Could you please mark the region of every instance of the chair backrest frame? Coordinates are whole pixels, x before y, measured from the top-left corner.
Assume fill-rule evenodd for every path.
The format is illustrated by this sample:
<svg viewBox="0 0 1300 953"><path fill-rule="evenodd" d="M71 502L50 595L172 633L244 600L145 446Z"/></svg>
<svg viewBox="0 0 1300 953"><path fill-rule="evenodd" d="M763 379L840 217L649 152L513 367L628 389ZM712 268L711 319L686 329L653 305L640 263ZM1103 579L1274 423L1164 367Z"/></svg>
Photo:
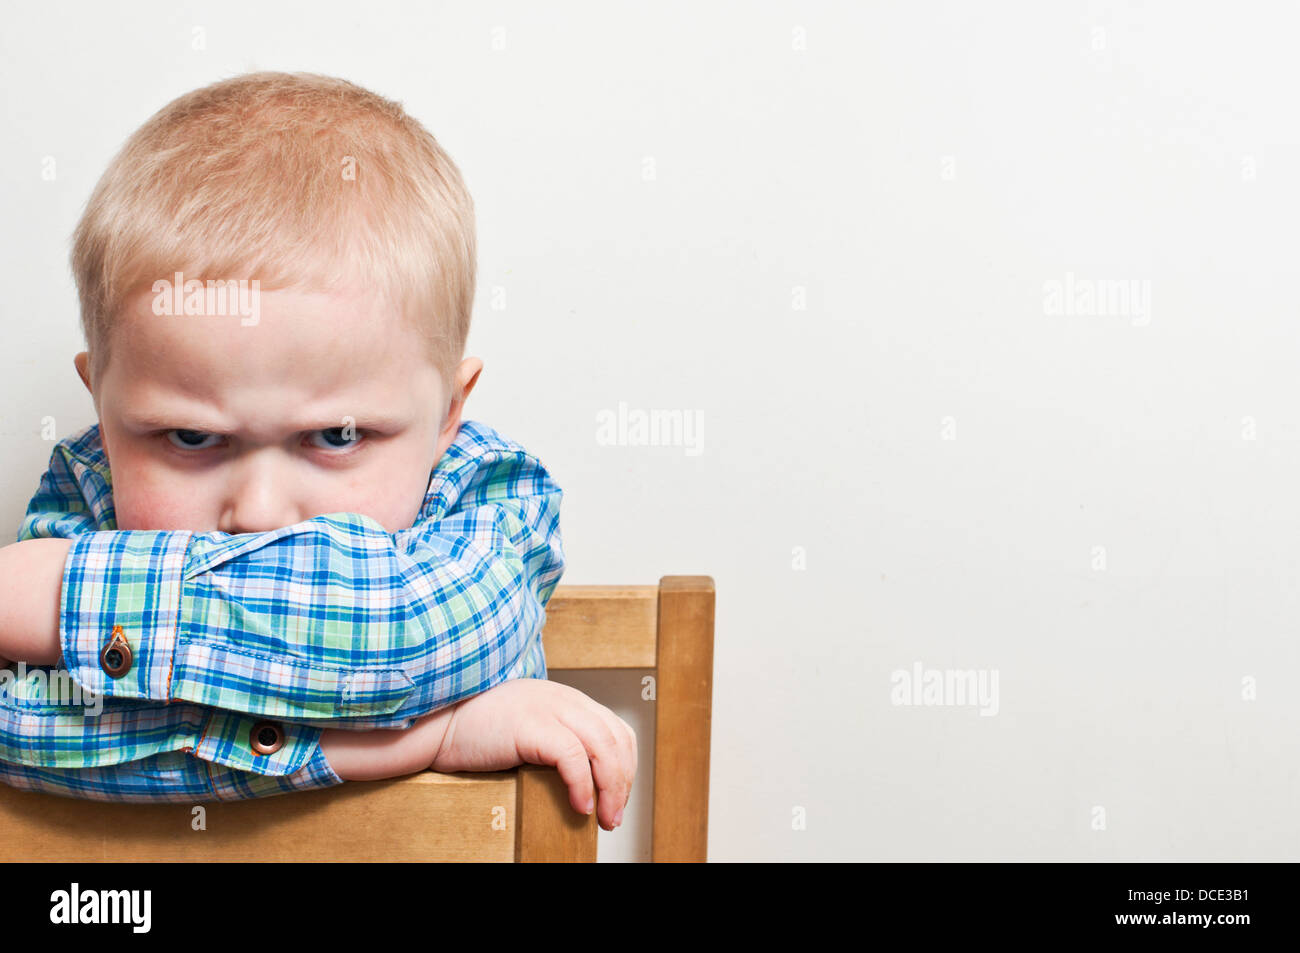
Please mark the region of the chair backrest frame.
<svg viewBox="0 0 1300 953"><path fill-rule="evenodd" d="M707 846L715 594L714 580L707 576L664 576L657 586L559 586L549 602L543 637L548 670L650 669L654 672L656 701L652 825L652 861L706 862Z"/></svg>

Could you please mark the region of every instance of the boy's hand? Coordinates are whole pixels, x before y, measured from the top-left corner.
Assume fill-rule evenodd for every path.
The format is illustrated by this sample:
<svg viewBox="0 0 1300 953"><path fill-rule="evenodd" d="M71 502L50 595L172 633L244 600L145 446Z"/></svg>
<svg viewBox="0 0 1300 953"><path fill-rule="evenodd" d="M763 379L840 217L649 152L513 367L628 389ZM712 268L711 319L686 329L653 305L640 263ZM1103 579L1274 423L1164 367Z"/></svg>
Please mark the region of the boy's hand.
<svg viewBox="0 0 1300 953"><path fill-rule="evenodd" d="M598 822L605 830L613 830L621 821L637 766L636 738L632 729L609 709L567 685L540 679L517 679L502 683L458 704L431 769L441 772L504 770L523 763L555 765L569 790L571 806L581 813L590 813L589 805L593 799L593 775L599 792Z"/></svg>

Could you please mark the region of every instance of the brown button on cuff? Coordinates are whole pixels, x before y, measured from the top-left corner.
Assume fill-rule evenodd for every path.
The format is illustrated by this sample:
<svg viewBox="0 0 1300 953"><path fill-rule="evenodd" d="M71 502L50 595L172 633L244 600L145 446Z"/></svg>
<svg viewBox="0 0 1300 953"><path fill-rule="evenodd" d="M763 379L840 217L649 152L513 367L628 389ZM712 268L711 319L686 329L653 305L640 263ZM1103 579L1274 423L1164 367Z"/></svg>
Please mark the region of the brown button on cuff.
<svg viewBox="0 0 1300 953"><path fill-rule="evenodd" d="M250 743L254 752L260 755L272 755L284 745L284 734L282 729L278 724L268 721L263 721L255 724L250 733Z"/></svg>
<svg viewBox="0 0 1300 953"><path fill-rule="evenodd" d="M102 670L112 678L119 678L126 674L131 668L133 663L133 653L120 625L114 625L109 642L103 648L100 655L100 662Z"/></svg>

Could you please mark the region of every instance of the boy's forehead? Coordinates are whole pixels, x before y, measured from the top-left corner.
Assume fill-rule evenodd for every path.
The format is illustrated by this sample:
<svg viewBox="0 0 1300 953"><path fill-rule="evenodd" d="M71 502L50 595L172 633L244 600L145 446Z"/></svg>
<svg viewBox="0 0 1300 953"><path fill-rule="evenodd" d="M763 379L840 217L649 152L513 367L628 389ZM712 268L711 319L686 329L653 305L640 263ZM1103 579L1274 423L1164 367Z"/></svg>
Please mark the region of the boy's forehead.
<svg viewBox="0 0 1300 953"><path fill-rule="evenodd" d="M154 293L142 293L130 299L112 338L105 381L113 377L114 388L133 402L186 399L226 404L247 401L261 395L278 402L307 402L404 403L402 397L438 400L424 391L438 389L438 375L417 331L379 300L346 291L331 293L280 290L260 292L255 323L237 314L157 314Z"/></svg>
<svg viewBox="0 0 1300 953"><path fill-rule="evenodd" d="M284 371L312 361L341 369L370 363L390 363L412 357L412 341L418 337L415 329L382 301L356 292L259 291L250 295L246 313L157 314L154 293L143 293L131 298L113 345L131 349L152 361L175 355L169 364L204 369L213 365L230 374L244 367L252 371Z"/></svg>

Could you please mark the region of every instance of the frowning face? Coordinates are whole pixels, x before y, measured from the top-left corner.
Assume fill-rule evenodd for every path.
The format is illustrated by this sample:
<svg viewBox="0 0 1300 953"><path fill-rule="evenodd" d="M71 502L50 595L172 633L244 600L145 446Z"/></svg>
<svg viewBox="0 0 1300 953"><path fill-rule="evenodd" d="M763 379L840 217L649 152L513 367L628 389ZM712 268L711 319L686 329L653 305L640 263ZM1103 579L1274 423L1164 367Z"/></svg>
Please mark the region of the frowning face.
<svg viewBox="0 0 1300 953"><path fill-rule="evenodd" d="M152 291L130 298L113 331L109 359L94 392L103 443L110 465L118 529L182 529L236 533L262 532L335 511L369 515L392 533L412 525L420 509L432 469L457 433L461 408L442 420L450 396L416 330L371 294L352 288L333 292L260 291L259 320L251 326L236 316L154 314ZM467 395L482 364L472 357L462 364L453 386Z"/></svg>

